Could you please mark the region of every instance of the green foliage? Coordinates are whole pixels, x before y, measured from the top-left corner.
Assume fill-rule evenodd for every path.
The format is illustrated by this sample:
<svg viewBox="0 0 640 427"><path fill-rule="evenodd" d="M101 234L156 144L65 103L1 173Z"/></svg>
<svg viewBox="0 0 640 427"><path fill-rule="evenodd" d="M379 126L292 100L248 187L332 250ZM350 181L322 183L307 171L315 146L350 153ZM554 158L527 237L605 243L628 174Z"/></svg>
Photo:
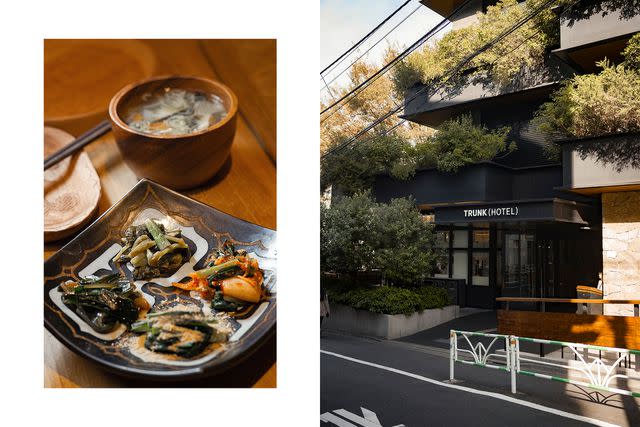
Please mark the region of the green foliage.
<svg viewBox="0 0 640 427"><path fill-rule="evenodd" d="M434 166L439 170L445 172L456 172L463 166L485 160L490 160L503 151L516 149L514 144L507 145L507 136L510 130L508 127L500 128L489 131L486 127L474 125L470 115L464 115L444 122L436 133L423 142L416 146L416 164L420 167Z"/></svg>
<svg viewBox="0 0 640 427"><path fill-rule="evenodd" d="M420 213L411 200L403 199L394 199L389 204L375 202L367 192L341 198L329 208L321 205L321 271L330 271L354 275L358 271L380 270L388 283L395 284L411 284L430 274L434 267L436 260L433 225L424 221Z"/></svg>
<svg viewBox="0 0 640 427"><path fill-rule="evenodd" d="M640 33L636 33L627 43L627 47L623 50L622 55L624 59L623 65L628 69L633 69L640 72Z"/></svg>
<svg viewBox="0 0 640 427"><path fill-rule="evenodd" d="M370 268L373 262L375 242L371 238L371 232L374 222L374 211L376 204L368 193L360 193L350 197L343 197L329 209L321 203L321 270L326 271L332 271L342 273L349 273Z"/></svg>
<svg viewBox="0 0 640 427"><path fill-rule="evenodd" d="M370 189L375 175L385 173L399 179L407 179L414 175L415 168L413 164L413 147L408 140L395 134L382 136L360 140L324 158L321 163L321 192L333 185L345 194L350 195Z"/></svg>
<svg viewBox="0 0 640 427"><path fill-rule="evenodd" d="M435 238L432 225L426 223L412 201L407 199L394 199L388 204L379 204L374 219L375 223L372 233L376 243L374 258L375 266L382 271L385 279L388 283L399 284L412 283L431 272L437 259L435 253L432 249L435 245Z"/></svg>
<svg viewBox="0 0 640 427"><path fill-rule="evenodd" d="M436 132L426 136L419 137L417 143L413 146L406 138L396 135L388 135L357 142L342 150L323 159L321 167L321 190L325 190L328 186L333 185L345 194L350 195L370 189L376 174L387 174L397 179L404 180L413 177L417 168L434 167L443 172L455 172L466 165L492 159L501 152L515 149L515 144L507 145L507 138L510 128L506 127L490 130L483 126L475 125L470 115L464 115L444 122Z"/></svg>
<svg viewBox="0 0 640 427"><path fill-rule="evenodd" d="M519 5L517 0L501 0L494 6L489 6L486 13L478 13L478 22L449 32L438 41L415 52L394 69L392 80L397 94L403 94L405 90L417 83L427 84L441 78L447 72L455 68L475 52L499 36L542 4L542 0L529 0L523 5ZM529 21L500 41L468 61L458 75L452 77L452 81L461 78L465 71L473 70L467 77L480 76L486 77L499 88L509 85L515 76L523 70L539 68L543 63L546 49L558 42L557 16L548 8L536 15L535 19Z"/></svg>
<svg viewBox="0 0 640 427"><path fill-rule="evenodd" d="M363 288L351 290L341 293L342 292L329 291L330 302L345 305L358 309L365 310L376 313L389 314L409 314L427 309L441 308L450 304L447 293L444 289L427 286L413 289L409 289L386 286L371 288Z"/></svg>
<svg viewBox="0 0 640 427"><path fill-rule="evenodd" d="M603 69L600 73L576 76L568 80L551 97L551 101L543 104L537 112L533 122L541 131L551 138L586 137L617 133L634 132L640 131L640 73L621 64L617 66L610 64L606 59L597 64Z"/></svg>

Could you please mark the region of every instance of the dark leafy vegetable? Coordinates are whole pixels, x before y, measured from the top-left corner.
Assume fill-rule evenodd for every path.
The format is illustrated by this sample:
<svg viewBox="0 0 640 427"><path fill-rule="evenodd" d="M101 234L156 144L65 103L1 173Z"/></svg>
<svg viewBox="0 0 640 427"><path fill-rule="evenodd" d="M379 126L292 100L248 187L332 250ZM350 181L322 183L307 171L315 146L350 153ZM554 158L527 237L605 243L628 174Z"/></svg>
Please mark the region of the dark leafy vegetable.
<svg viewBox="0 0 640 427"><path fill-rule="evenodd" d="M116 273L102 277L90 276L81 279L77 282L68 282L60 285L59 290L64 293L61 301L70 308L97 332L106 333L113 331L120 323L130 325L138 318L139 308L133 301L141 296L130 282Z"/></svg>
<svg viewBox="0 0 640 427"><path fill-rule="evenodd" d="M201 314L181 311L159 313L150 313L145 320L137 322L132 325L132 331L139 333L146 333L145 348L155 352L178 355L187 358L195 356L202 352L212 342L226 341L227 335L218 331L206 321Z"/></svg>
<svg viewBox="0 0 640 427"><path fill-rule="evenodd" d="M216 291L214 297L211 302L211 308L217 311L228 312L233 312L241 310L247 304L241 304L236 302L228 301L223 298L223 293L220 291Z"/></svg>

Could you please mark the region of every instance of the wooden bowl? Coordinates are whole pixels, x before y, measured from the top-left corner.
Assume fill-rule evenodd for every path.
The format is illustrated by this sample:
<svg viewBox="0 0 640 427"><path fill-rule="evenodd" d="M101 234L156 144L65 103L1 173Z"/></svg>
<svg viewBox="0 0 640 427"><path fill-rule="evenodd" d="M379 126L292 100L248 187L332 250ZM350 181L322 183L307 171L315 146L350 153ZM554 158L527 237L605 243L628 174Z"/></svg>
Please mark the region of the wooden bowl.
<svg viewBox="0 0 640 427"><path fill-rule="evenodd" d="M153 50L142 41L132 40L44 40L44 117L45 125L60 128L74 135L81 134L106 118L108 105L114 93L130 82L149 78L154 75L157 61Z"/></svg>
<svg viewBox="0 0 640 427"><path fill-rule="evenodd" d="M101 191L100 180L88 156L83 150L44 171L44 241L48 242L65 238L77 232L89 222L97 212ZM45 157L62 148L75 139L73 136L59 129L48 127L44 127L44 149Z"/></svg>
<svg viewBox="0 0 640 427"><path fill-rule="evenodd" d="M228 158L235 133L238 102L234 93L226 86L218 82L204 78L187 76L167 76L153 78L132 84L119 91L112 99L109 106L109 116L112 123L112 130L123 159L139 178L147 178L174 189L185 189L197 186L211 179L223 165ZM222 120L201 131L183 135L151 135L132 129L123 120L129 110L138 104L142 95L167 87L201 91L219 96L228 112Z"/></svg>

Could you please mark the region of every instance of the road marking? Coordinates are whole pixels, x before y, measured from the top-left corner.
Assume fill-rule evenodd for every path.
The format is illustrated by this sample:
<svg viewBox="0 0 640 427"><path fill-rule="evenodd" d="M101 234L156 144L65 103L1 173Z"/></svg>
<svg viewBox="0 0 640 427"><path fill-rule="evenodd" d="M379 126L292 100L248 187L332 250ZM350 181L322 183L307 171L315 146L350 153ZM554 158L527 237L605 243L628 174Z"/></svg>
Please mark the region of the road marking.
<svg viewBox="0 0 640 427"><path fill-rule="evenodd" d="M382 427L382 426L375 412L361 406L363 417L344 409L339 409L332 411L336 414L340 415L345 418L357 423L359 425L365 427ZM330 412L326 412L320 415L321 422L329 422L340 427L358 427L343 419L338 417ZM405 427L404 424L400 424L393 427Z"/></svg>
<svg viewBox="0 0 640 427"><path fill-rule="evenodd" d="M321 421L325 422L329 422L339 427L357 427L357 426L333 414L329 412L320 415L320 417Z"/></svg>
<svg viewBox="0 0 640 427"><path fill-rule="evenodd" d="M382 365L354 358L340 354L324 350L320 350L321 353L364 365L395 373L443 387L450 388L495 398L548 413L575 420L584 422L603 427L618 427L620 426L596 419L559 410L497 393L484 391L458 385L445 383L441 381L419 375Z"/></svg>

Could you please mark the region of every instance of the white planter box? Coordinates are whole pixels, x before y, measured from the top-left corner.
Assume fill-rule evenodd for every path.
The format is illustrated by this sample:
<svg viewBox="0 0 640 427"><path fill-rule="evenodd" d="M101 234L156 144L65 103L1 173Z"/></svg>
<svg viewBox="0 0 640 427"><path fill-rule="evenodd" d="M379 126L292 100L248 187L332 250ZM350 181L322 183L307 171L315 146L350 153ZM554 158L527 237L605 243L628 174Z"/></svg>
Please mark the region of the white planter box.
<svg viewBox="0 0 640 427"><path fill-rule="evenodd" d="M322 329L346 332L351 334L377 337L391 339L407 336L452 320L459 316L459 306L455 305L447 306L441 309L429 309L407 315L402 314L392 315L372 313L368 311L354 309L345 305L331 304L330 318L323 320Z"/></svg>

